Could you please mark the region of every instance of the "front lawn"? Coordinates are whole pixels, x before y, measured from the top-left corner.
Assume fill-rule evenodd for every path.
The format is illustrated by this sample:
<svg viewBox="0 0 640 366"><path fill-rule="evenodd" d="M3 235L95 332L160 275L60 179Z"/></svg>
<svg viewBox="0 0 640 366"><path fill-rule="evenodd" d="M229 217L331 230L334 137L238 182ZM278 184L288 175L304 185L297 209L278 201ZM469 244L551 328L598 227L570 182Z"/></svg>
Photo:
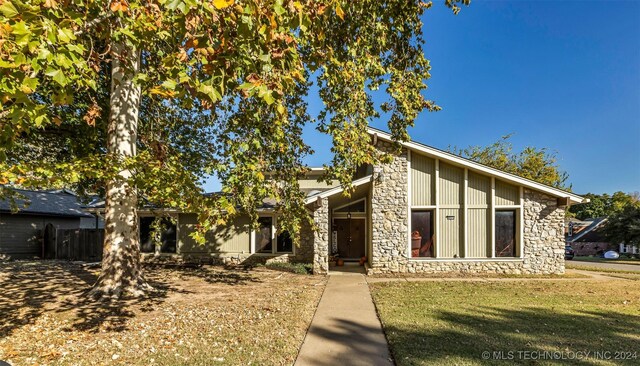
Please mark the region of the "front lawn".
<svg viewBox="0 0 640 366"><path fill-rule="evenodd" d="M371 284L372 294L395 360L398 365L444 365L511 364L640 364L640 288L635 281L613 279L609 281L545 281L527 280L523 281L453 282L392 282ZM567 359L579 351L592 351L589 359ZM632 352L618 356L633 358L625 361L614 360L615 352ZM557 351L562 353L551 354L537 353L546 351ZM563 356L564 360L548 360Z"/></svg>
<svg viewBox="0 0 640 366"><path fill-rule="evenodd" d="M0 359L15 365L55 364L68 365L110 364L117 365L291 365L295 359L324 287L324 278L259 268L251 270L235 269L207 266L198 269L155 267L145 269L148 280L160 291L151 298L103 304L85 300L79 295L95 281L97 272L72 263L52 262L0 262Z"/></svg>
<svg viewBox="0 0 640 366"><path fill-rule="evenodd" d="M582 262L608 263L623 264L636 265L640 265L640 259L634 258L627 258L611 259L607 259L598 257L584 256L577 256L572 259L577 262L583 261Z"/></svg>

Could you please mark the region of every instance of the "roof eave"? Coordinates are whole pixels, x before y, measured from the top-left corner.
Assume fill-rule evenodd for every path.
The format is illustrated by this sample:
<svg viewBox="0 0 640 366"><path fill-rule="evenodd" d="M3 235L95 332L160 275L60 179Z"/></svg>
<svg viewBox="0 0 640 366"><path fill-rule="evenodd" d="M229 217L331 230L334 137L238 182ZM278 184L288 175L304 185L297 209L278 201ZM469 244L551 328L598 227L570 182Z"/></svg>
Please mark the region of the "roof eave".
<svg viewBox="0 0 640 366"><path fill-rule="evenodd" d="M570 202L576 204L588 202L588 199L560 189L552 187L521 177L472 161L444 151L411 141L400 143L408 149L418 151L431 157L446 160L473 170L479 172L495 176L503 180L546 193L559 198L568 198ZM368 127L368 133L387 141L393 141L390 134L374 128Z"/></svg>

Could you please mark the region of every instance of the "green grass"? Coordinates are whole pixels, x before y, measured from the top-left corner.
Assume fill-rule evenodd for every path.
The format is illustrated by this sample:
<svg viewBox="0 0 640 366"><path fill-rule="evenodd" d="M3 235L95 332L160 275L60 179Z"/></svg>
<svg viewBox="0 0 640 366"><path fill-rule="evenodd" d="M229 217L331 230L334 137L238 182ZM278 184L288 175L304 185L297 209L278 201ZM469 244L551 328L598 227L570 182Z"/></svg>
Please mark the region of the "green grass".
<svg viewBox="0 0 640 366"><path fill-rule="evenodd" d="M567 263L566 266L567 269L580 270L585 271L605 273L615 273L632 274L636 274L640 273L639 271L622 270L607 268L591 266L587 266L578 264L571 263Z"/></svg>
<svg viewBox="0 0 640 366"><path fill-rule="evenodd" d="M598 257L580 256L582 257L574 257L574 261L605 263L625 264L632 265L640 265L640 259L632 258L607 259Z"/></svg>
<svg viewBox="0 0 640 366"><path fill-rule="evenodd" d="M638 364L640 360L640 286L624 285L634 283L618 280L575 283L571 281L446 282L392 282L371 284L373 297L395 360L398 365L412 365L545 364ZM637 358L629 361L611 360L527 360L519 356L517 351L625 351L636 352ZM493 358L493 352L516 352L512 361L500 361ZM491 352L488 360L482 359L483 352Z"/></svg>

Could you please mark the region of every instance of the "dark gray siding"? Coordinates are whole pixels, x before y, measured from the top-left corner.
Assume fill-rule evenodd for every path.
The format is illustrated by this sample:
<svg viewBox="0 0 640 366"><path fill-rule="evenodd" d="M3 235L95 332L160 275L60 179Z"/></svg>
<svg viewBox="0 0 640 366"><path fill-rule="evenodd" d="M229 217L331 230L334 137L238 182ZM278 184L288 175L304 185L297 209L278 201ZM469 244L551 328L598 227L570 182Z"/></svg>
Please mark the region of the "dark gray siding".
<svg viewBox="0 0 640 366"><path fill-rule="evenodd" d="M80 219L72 217L71 218L59 217L17 214L0 213L0 257L21 258L29 258L41 255L42 236L44 227L49 223L53 224L57 228L66 228L71 229L80 227Z"/></svg>

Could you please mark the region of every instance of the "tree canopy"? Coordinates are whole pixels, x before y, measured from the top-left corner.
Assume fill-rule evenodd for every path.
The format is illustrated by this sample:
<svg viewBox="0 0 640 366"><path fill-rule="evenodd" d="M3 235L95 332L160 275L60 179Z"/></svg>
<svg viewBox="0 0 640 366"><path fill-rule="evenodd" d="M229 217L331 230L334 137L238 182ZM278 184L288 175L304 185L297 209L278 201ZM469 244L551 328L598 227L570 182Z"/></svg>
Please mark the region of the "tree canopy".
<svg viewBox="0 0 640 366"><path fill-rule="evenodd" d="M619 191L610 196L608 193L600 194L588 193L583 196L589 199L588 203L571 206L569 209L569 213L581 220L592 218L609 217L623 211L627 206L634 205L638 205L640 201L640 197L638 192L630 193L629 194Z"/></svg>
<svg viewBox="0 0 640 366"><path fill-rule="evenodd" d="M613 243L622 243L638 247L640 244L640 201L636 200L635 202L626 204L624 207L615 211L609 218L604 229L605 236Z"/></svg>
<svg viewBox="0 0 640 366"><path fill-rule="evenodd" d="M204 240L204 233L242 210L256 220L256 209L266 197L276 200L283 215L278 224L295 233L307 217L297 179L307 171L301 159L311 150L301 137L302 127L317 117L319 130L332 136L334 156L326 176L348 186L356 169L363 164L386 159L370 145L366 127L381 109L389 115L388 125L394 140L408 140L407 130L422 110L437 110L437 106L423 95L431 67L423 51L422 16L432 3L394 0L385 1L197 0L107 1L65 0L0 0L0 183L33 187L72 185L106 192L106 230L102 280L118 295L138 278L136 201L142 197L156 205L199 213L198 240ZM318 116L308 116L305 97L314 83L324 107ZM221 179L222 193L215 195L202 195L201 182L210 174ZM445 0L445 4L456 13L470 0ZM389 98L377 106L370 95L382 88ZM128 274L116 268L135 269Z"/></svg>
<svg viewBox="0 0 640 366"><path fill-rule="evenodd" d="M525 147L521 152L514 152L512 143L509 140L512 135L506 135L496 142L488 146L472 146L462 149L453 147L448 150L458 155L485 165L535 181L544 184L561 189L570 190L571 186L567 186L568 174L562 170L557 162L557 154L545 148Z"/></svg>

